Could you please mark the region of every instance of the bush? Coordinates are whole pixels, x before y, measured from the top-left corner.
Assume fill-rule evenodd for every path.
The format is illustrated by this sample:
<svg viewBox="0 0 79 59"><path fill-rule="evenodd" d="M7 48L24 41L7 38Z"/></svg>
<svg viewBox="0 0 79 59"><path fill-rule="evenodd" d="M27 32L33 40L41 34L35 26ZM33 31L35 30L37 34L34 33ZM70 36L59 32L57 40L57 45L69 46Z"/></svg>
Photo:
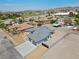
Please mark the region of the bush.
<svg viewBox="0 0 79 59"><path fill-rule="evenodd" d="M52 24L56 22L56 20L51 20L50 23Z"/></svg>
<svg viewBox="0 0 79 59"><path fill-rule="evenodd" d="M74 15L73 11L72 13L71 11L69 14L69 17L73 17Z"/></svg>
<svg viewBox="0 0 79 59"><path fill-rule="evenodd" d="M77 18L73 21L75 21L75 25L79 25L79 18Z"/></svg>
<svg viewBox="0 0 79 59"><path fill-rule="evenodd" d="M0 20L0 28L6 28L6 25L2 22Z"/></svg>

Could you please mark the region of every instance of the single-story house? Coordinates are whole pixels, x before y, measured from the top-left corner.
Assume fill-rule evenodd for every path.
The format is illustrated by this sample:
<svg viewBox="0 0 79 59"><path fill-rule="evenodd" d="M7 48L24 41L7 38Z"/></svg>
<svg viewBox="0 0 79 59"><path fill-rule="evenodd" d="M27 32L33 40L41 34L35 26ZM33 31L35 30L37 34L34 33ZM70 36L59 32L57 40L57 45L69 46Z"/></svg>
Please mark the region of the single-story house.
<svg viewBox="0 0 79 59"><path fill-rule="evenodd" d="M15 28L19 31L21 31L25 30L29 28L32 28L33 26L28 24L25 22L21 24L19 24L17 23L12 26L9 27L11 28Z"/></svg>
<svg viewBox="0 0 79 59"><path fill-rule="evenodd" d="M4 22L4 24L9 25L11 25L15 23L14 21L13 23L13 19L6 19Z"/></svg>
<svg viewBox="0 0 79 59"><path fill-rule="evenodd" d="M14 26L18 29L16 30L21 30L19 31L24 30L30 28L34 27L33 26L28 24L25 22L21 24L17 24Z"/></svg>
<svg viewBox="0 0 79 59"><path fill-rule="evenodd" d="M59 13L61 12L53 14L56 16L68 16L69 14L69 12L64 12L66 13L63 12Z"/></svg>
<svg viewBox="0 0 79 59"><path fill-rule="evenodd" d="M35 22L37 22L39 24L50 24L51 18L50 20L46 17L40 17L40 18L35 20Z"/></svg>
<svg viewBox="0 0 79 59"><path fill-rule="evenodd" d="M33 29L33 32L31 29L32 32L28 34L29 40L35 45L43 43L43 42L48 40L48 39L52 33L52 31L46 27L42 26L43 27L39 27L35 29Z"/></svg>
<svg viewBox="0 0 79 59"><path fill-rule="evenodd" d="M60 13L55 13L54 16L57 17L62 17L60 18L65 17L69 16L70 12L58 12ZM74 13L72 14L77 14L77 12L70 11Z"/></svg>

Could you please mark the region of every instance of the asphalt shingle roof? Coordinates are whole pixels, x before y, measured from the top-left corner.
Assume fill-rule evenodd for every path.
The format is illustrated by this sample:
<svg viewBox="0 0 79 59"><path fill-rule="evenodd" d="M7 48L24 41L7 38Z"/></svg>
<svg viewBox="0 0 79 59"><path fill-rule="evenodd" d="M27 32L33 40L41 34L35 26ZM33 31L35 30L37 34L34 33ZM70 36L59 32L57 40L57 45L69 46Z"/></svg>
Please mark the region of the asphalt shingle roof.
<svg viewBox="0 0 79 59"><path fill-rule="evenodd" d="M28 37L32 39L33 41L37 42L44 39L48 36L50 35L51 30L50 30L46 27L41 27L37 28L34 32L29 34Z"/></svg>

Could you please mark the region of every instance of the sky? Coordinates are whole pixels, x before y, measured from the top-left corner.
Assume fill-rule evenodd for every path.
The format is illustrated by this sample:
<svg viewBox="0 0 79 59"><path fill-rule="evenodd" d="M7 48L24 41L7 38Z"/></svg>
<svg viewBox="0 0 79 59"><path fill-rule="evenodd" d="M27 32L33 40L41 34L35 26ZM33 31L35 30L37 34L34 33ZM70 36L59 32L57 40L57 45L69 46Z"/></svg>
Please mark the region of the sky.
<svg viewBox="0 0 79 59"><path fill-rule="evenodd" d="M75 6L79 6L79 0L0 0L0 10L7 11L15 11L28 10L33 10L46 9L54 8L59 7L66 7Z"/></svg>

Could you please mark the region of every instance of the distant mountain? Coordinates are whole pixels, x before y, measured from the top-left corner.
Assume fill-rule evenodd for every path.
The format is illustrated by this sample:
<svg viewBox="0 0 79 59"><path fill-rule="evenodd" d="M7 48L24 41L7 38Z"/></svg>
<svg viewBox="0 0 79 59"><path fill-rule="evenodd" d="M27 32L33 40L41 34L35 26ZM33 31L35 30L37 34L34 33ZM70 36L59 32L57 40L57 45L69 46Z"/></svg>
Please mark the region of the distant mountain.
<svg viewBox="0 0 79 59"><path fill-rule="evenodd" d="M27 10L23 12L29 12L40 13L46 13L50 12L53 13L60 12L64 12L75 11L73 12L78 11L79 11L79 7L62 7L58 8L54 8L46 10L29 10L27 11Z"/></svg>
<svg viewBox="0 0 79 59"><path fill-rule="evenodd" d="M61 8L57 8L49 9L55 12L63 12L74 11L79 11L79 7L59 7Z"/></svg>

